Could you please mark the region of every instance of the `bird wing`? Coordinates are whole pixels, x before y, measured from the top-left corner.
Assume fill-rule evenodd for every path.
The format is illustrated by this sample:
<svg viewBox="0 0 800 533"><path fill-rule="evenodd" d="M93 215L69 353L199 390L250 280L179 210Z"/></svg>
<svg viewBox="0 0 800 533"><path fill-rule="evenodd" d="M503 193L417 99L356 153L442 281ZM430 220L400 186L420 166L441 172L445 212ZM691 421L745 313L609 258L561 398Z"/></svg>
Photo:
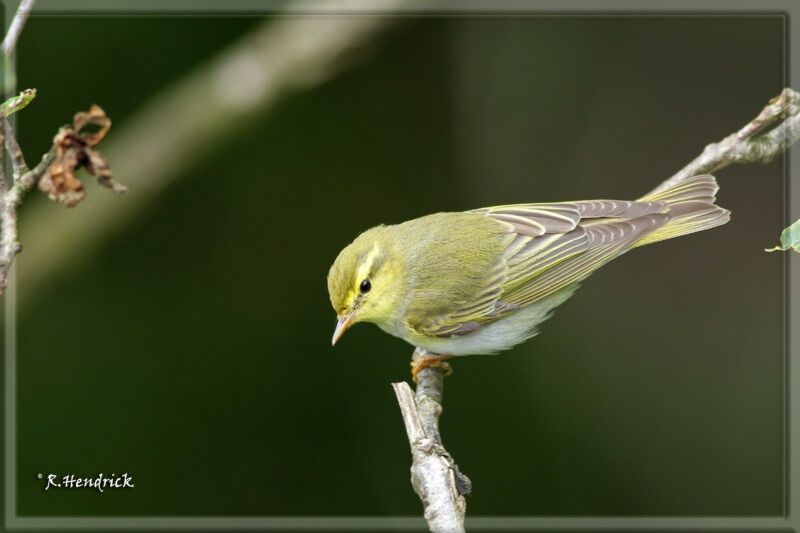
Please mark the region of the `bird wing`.
<svg viewBox="0 0 800 533"><path fill-rule="evenodd" d="M499 268L492 273L480 298L464 302L455 310L433 321L417 324L415 328L419 334L448 337L471 333L513 311L536 302L582 280L595 270L627 249L643 236L665 224L669 219L664 202L647 202L596 200L595 201L543 204L520 204L479 209L474 211L504 225L512 237L508 242L498 263Z"/></svg>

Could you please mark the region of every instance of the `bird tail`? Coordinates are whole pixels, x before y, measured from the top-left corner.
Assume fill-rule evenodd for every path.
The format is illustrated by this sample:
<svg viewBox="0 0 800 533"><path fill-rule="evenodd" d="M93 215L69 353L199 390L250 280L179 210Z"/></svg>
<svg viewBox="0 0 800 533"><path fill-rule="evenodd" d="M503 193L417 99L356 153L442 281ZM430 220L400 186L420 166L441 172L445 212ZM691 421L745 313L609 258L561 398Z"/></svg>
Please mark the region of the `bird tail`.
<svg viewBox="0 0 800 533"><path fill-rule="evenodd" d="M641 246L708 229L724 224L730 220L730 211L715 205L715 195L719 188L715 178L710 175L700 175L683 180L669 189L642 197L639 201L651 201L663 202L667 204L670 220L664 225L636 242L635 247Z"/></svg>

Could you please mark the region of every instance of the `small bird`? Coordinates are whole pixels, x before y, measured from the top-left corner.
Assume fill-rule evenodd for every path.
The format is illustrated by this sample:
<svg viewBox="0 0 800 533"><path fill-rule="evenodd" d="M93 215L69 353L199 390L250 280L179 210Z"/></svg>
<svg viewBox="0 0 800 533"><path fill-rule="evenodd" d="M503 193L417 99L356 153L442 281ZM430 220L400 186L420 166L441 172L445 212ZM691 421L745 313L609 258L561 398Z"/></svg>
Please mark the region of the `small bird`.
<svg viewBox="0 0 800 533"><path fill-rule="evenodd" d="M539 325L552 315L553 309L567 300L585 278L609 261L636 247L723 225L730 219L730 212L713 204L718 187L714 176L702 175L687 179L666 190L633 201L597 200L555 203L503 205L464 212L437 213L394 225L381 225L365 231L341 251L331 267L327 280L330 299L338 318L331 344L335 344L349 327L358 322L373 322L386 332L424 350L425 356L412 363L412 378L425 366L449 368L446 360L455 356L494 353L510 348L537 334Z"/></svg>

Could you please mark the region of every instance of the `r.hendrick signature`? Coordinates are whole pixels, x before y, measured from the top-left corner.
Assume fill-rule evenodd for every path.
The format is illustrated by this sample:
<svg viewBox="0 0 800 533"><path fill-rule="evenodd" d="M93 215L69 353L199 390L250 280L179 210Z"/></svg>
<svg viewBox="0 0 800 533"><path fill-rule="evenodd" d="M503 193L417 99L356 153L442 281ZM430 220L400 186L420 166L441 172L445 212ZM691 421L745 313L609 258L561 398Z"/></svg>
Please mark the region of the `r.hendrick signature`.
<svg viewBox="0 0 800 533"><path fill-rule="evenodd" d="M105 475L101 472L97 477L81 477L74 474L68 474L61 476L57 474L47 474L46 483L43 490L57 489L92 488L102 493L106 489L115 489L134 488L133 477L125 473L120 476L113 472L110 477ZM43 479L44 475L40 473L35 476L39 479Z"/></svg>

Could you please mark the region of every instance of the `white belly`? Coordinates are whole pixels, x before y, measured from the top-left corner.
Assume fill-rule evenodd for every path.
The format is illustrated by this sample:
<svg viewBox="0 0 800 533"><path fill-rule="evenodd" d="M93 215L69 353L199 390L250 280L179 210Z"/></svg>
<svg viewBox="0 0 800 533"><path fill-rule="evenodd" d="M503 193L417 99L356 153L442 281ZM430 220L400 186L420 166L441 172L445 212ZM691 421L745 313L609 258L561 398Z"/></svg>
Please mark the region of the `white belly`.
<svg viewBox="0 0 800 533"><path fill-rule="evenodd" d="M437 354L459 356L463 355L495 353L512 347L537 334L539 325L552 315L552 310L570 297L577 288L576 284L510 314L505 318L493 322L470 334L452 337L427 337L410 334L406 331L401 332L387 331L400 337L413 345Z"/></svg>

